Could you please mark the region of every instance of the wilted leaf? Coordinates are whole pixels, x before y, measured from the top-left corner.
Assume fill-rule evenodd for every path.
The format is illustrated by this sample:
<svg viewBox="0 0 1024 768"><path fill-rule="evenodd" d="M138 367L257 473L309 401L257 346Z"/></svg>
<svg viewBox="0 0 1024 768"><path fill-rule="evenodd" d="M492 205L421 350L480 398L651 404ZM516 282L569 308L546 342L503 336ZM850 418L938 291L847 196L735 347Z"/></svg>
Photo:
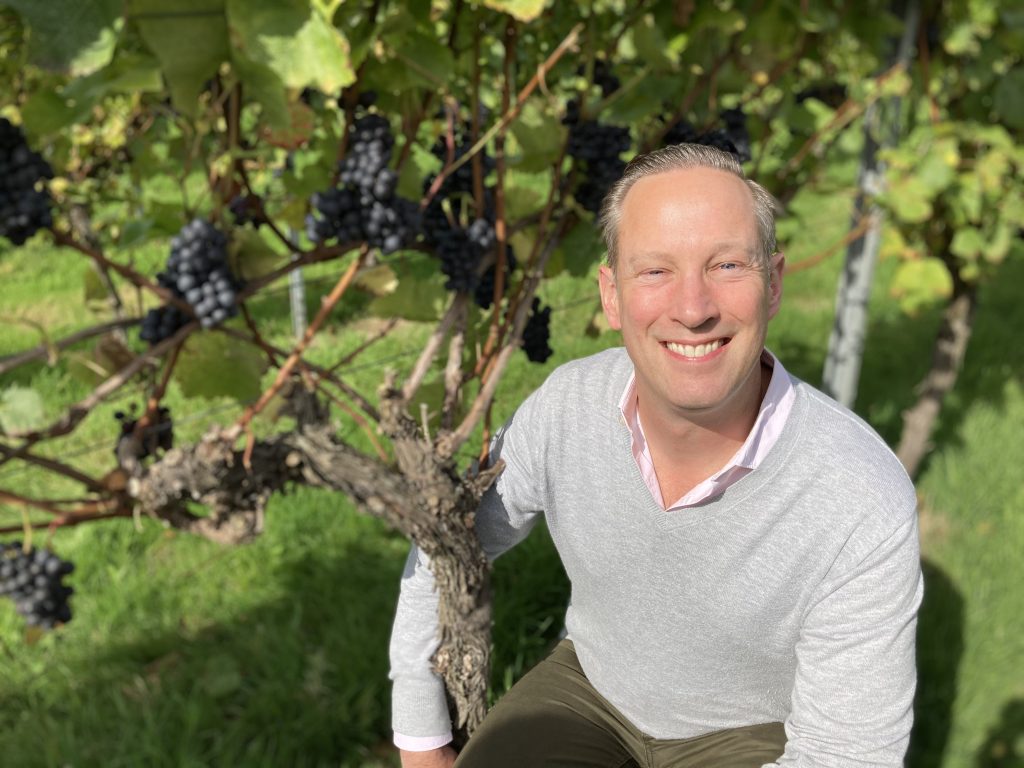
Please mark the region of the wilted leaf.
<svg viewBox="0 0 1024 768"><path fill-rule="evenodd" d="M287 104L287 125L272 125L264 134L268 143L274 146L289 150L297 149L307 143L312 135L315 125L315 118L312 110L300 101L295 101Z"/></svg>
<svg viewBox="0 0 1024 768"><path fill-rule="evenodd" d="M33 389L16 385L12 385L6 388L0 395L0 428L6 433L21 432L39 428L44 425L45 410L43 401L40 395Z"/></svg>
<svg viewBox="0 0 1024 768"><path fill-rule="evenodd" d="M262 390L260 378L267 368L267 362L261 353L254 347L240 343L224 334L211 332L194 334L187 339L179 355L174 375L186 397L200 397L207 398L230 397L244 403L257 399Z"/></svg>

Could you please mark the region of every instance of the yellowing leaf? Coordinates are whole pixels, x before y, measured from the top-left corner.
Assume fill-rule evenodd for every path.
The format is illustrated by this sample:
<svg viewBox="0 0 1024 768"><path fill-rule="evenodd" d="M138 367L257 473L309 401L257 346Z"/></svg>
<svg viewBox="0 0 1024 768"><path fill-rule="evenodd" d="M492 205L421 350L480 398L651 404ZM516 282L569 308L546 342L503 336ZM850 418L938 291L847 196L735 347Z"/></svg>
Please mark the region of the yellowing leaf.
<svg viewBox="0 0 1024 768"><path fill-rule="evenodd" d="M524 22L528 22L533 20L539 16L546 4L546 0L484 0L483 5L494 10L507 13L519 20Z"/></svg>
<svg viewBox="0 0 1024 768"><path fill-rule="evenodd" d="M0 430L6 433L20 432L42 427L44 423L44 405L41 396L33 389L16 385L12 385L6 388L0 395Z"/></svg>

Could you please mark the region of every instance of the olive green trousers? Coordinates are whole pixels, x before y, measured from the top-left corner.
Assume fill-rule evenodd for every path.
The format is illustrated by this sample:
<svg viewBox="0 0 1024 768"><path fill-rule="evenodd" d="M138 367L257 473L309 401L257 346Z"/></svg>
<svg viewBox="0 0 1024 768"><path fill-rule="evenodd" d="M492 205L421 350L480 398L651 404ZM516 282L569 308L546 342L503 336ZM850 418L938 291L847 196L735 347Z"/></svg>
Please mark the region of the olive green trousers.
<svg viewBox="0 0 1024 768"><path fill-rule="evenodd" d="M777 722L719 731L692 738L665 740L651 738L637 729L592 687L581 669L571 641L563 640L551 653L502 697L467 743L456 763L456 768L757 768L782 755L786 741L783 725Z"/></svg>

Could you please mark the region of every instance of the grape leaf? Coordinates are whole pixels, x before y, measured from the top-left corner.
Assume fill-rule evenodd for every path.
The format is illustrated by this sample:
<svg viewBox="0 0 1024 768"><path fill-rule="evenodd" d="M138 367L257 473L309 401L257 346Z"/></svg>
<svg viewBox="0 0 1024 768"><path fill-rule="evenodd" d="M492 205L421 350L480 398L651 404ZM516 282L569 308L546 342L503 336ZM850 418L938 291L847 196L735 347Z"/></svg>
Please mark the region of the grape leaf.
<svg viewBox="0 0 1024 768"><path fill-rule="evenodd" d="M44 404L41 396L33 389L16 385L12 385L6 388L0 395L0 429L7 433L19 432L38 428L44 426Z"/></svg>
<svg viewBox="0 0 1024 768"><path fill-rule="evenodd" d="M484 0L483 5L494 10L510 14L520 21L527 22L531 21L538 17L546 4L546 0Z"/></svg>
<svg viewBox="0 0 1024 768"><path fill-rule="evenodd" d="M902 310L908 314L913 314L943 298L950 296L952 291L952 279L944 264L938 258L926 258L902 263L897 269L890 285L890 293L898 302Z"/></svg>
<svg viewBox="0 0 1024 768"><path fill-rule="evenodd" d="M30 56L35 63L45 68L67 72L76 76L86 75L107 65L113 57L121 24L121 0L3 0L1 4L16 10L31 30L30 45Z"/></svg>
<svg viewBox="0 0 1024 768"><path fill-rule="evenodd" d="M297 90L306 87L314 87L326 93L333 93L355 81L355 76L349 59L349 44L342 32L329 23L321 11L310 7L308 0L227 0L227 13L234 58L243 57L250 62L259 62L276 74L286 88Z"/></svg>
<svg viewBox="0 0 1024 768"><path fill-rule="evenodd" d="M528 101L524 107L519 117L511 124L510 129L522 151L516 161L517 168L526 172L547 170L558 158L565 139L565 129L558 118L549 111L542 109L536 101Z"/></svg>
<svg viewBox="0 0 1024 768"><path fill-rule="evenodd" d="M207 81L215 75L221 63L229 59L228 28L224 14L224 0L125 0L126 13L135 23L145 43L160 61L175 107L188 116L195 115L198 97Z"/></svg>
<svg viewBox="0 0 1024 768"><path fill-rule="evenodd" d="M591 222L580 222L569 232L559 245L558 249L564 256L566 267L570 274L577 277L582 277L587 275L595 264L600 261L604 252L604 247L596 228Z"/></svg>
<svg viewBox="0 0 1024 768"><path fill-rule="evenodd" d="M438 262L433 259L420 259L403 262L400 267L396 264L398 282L393 291L385 295L374 298L367 307L370 314L380 317L396 317L415 321L432 322L440 318L448 301L449 293L444 287L444 277L440 271Z"/></svg>
<svg viewBox="0 0 1024 768"><path fill-rule="evenodd" d="M206 398L231 397L243 403L255 400L262 391L260 378L267 368L267 361L254 347L242 344L221 333L210 332L194 334L187 339L179 356L174 375L185 396Z"/></svg>

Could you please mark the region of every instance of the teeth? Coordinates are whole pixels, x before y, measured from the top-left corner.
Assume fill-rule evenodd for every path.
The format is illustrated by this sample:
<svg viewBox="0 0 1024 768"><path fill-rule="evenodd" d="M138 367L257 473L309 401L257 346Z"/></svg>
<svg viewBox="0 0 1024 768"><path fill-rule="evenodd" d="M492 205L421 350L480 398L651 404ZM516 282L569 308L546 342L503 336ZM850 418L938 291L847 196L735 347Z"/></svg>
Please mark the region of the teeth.
<svg viewBox="0 0 1024 768"><path fill-rule="evenodd" d="M716 340L712 342L695 346L679 344L671 342L666 343L666 347L673 352L689 358L697 358L705 356L715 351L723 344L722 340Z"/></svg>

